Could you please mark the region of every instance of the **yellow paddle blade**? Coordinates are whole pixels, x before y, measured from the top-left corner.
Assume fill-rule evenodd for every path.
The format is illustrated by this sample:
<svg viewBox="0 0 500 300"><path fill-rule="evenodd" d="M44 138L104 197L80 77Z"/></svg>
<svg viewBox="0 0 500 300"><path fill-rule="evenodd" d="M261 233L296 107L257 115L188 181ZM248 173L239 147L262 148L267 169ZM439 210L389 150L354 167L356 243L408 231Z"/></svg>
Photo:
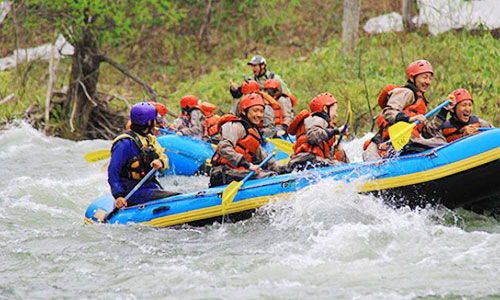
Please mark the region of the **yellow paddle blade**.
<svg viewBox="0 0 500 300"><path fill-rule="evenodd" d="M277 138L270 139L272 138L268 138L266 139L270 142L277 148L281 151L287 153L285 154L292 155L293 153L293 144L287 141Z"/></svg>
<svg viewBox="0 0 500 300"><path fill-rule="evenodd" d="M417 125L414 123L408 123L401 121L389 127L389 136L392 144L396 151L398 151L402 148L409 142L412 132L413 128Z"/></svg>
<svg viewBox="0 0 500 300"><path fill-rule="evenodd" d="M222 195L222 203L221 205L222 209L223 214L232 202L236 194L243 184L245 182L241 181L232 181L226 188L223 192Z"/></svg>
<svg viewBox="0 0 500 300"><path fill-rule="evenodd" d="M85 160L89 163L97 162L98 161L109 158L111 155L111 154L110 150L106 149L107 150L102 149L104 150L99 150L88 153L85 156Z"/></svg>

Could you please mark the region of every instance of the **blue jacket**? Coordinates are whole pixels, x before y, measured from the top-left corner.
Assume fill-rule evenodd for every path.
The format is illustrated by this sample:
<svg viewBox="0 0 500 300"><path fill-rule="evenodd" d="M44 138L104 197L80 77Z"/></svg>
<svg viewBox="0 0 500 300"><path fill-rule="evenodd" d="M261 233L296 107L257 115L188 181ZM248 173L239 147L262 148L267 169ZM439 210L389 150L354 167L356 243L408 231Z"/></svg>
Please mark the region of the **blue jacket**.
<svg viewBox="0 0 500 300"><path fill-rule="evenodd" d="M111 188L111 191L115 199L119 197L125 197L135 186L140 181L122 177L120 175L120 171L129 159L139 155L139 152L133 141L129 138L119 140L115 143L111 151L111 158L108 170L108 182ZM138 204L150 200L154 192L159 189L158 185L150 180L149 180L141 186L127 202Z"/></svg>

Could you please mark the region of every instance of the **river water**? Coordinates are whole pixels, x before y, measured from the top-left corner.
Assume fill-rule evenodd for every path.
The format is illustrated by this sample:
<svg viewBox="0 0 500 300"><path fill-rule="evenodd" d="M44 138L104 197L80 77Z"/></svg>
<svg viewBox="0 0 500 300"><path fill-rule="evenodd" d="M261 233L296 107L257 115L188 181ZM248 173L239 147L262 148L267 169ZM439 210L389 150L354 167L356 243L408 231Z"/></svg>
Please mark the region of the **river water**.
<svg viewBox="0 0 500 300"><path fill-rule="evenodd" d="M102 163L88 164L83 157L86 152L109 147L110 142L102 140L75 142L47 136L22 123L0 132L0 299L415 299L500 299L500 223L494 219L462 210L451 211L441 208L431 208L414 211L404 208L396 210L384 205L379 198L355 194L355 186L325 181L301 191L289 198L260 209L254 218L238 223L215 224L199 228L188 227L159 229L140 226L98 225L83 225L84 212L94 198L109 192L106 173L101 170ZM206 177L171 177L160 179L164 185L178 191L191 191L203 188L209 183ZM347 144L348 153L359 159L361 139Z"/></svg>

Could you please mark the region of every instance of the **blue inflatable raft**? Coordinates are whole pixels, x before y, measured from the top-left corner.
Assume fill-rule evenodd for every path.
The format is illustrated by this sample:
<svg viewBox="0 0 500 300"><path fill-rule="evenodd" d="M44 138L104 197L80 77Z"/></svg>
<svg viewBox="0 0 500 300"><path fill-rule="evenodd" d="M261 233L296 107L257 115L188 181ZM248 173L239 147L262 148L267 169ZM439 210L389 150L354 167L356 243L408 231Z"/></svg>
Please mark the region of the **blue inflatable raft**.
<svg viewBox="0 0 500 300"><path fill-rule="evenodd" d="M165 148L165 152L169 158L169 169L162 175L182 175L191 176L196 174L197 172L202 173L206 170L206 164L210 162L216 148L211 144L204 141L185 136L180 136L173 134L165 134L157 137L157 139L161 146ZM272 153L275 148L273 144L268 142L264 145L264 149L269 153ZM287 154L281 151L277 151L276 159L279 160L288 158Z"/></svg>
<svg viewBox="0 0 500 300"><path fill-rule="evenodd" d="M452 209L458 207L471 205L480 201L487 201L500 195L500 130L494 129L456 141L450 144L419 154L371 162L354 163L277 176L272 178L250 180L241 188L226 211L226 215L234 220L251 216L252 212L270 201L287 195L315 183L324 178L330 178L334 180L351 181L356 180L360 182L358 189L360 193L374 193L386 199L396 206L407 205L411 207L440 204ZM85 214L85 223L96 223L104 221L114 224L136 223L161 227L186 223L194 225L201 225L222 219L221 202L222 193L226 186L171 197L119 210L114 208L114 200L110 194L97 199L89 206Z"/></svg>

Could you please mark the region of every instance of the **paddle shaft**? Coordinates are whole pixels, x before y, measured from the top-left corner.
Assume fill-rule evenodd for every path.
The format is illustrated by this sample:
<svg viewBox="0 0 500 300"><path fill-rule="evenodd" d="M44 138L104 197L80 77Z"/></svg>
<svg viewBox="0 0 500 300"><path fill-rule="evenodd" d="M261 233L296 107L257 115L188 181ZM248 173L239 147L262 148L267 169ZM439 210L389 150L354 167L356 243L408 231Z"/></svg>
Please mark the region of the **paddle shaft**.
<svg viewBox="0 0 500 300"><path fill-rule="evenodd" d="M125 198L125 201L129 201L128 200L149 178L155 174L157 170L153 168L153 169L149 171L145 177L133 188Z"/></svg>
<svg viewBox="0 0 500 300"><path fill-rule="evenodd" d="M450 103L450 102L451 101L447 100L441 104L430 111L426 114L425 115L426 118L428 118L436 113L444 107ZM418 125L420 122L418 119L415 123L415 125Z"/></svg>
<svg viewBox="0 0 500 300"><path fill-rule="evenodd" d="M497 129L499 128L495 127L481 127L477 129L479 130L477 131L485 131Z"/></svg>
<svg viewBox="0 0 500 300"><path fill-rule="evenodd" d="M409 141L411 137L412 131L421 121L417 120L415 122L409 123L402 121L398 122L390 127L389 128L389 135L390 141L395 150L398 151L404 147ZM425 115L426 119L436 113L451 102L447 100L426 114Z"/></svg>
<svg viewBox="0 0 500 300"><path fill-rule="evenodd" d="M347 131L349 120L349 115L348 118L342 131L341 131L339 139L336 145L337 147L341 142L342 140L345 135L346 130Z"/></svg>
<svg viewBox="0 0 500 300"><path fill-rule="evenodd" d="M351 105L349 100L348 105L347 112L347 116L346 120L345 125L341 133L338 141L336 145L338 147L342 140L347 130L351 115Z"/></svg>
<svg viewBox="0 0 500 300"><path fill-rule="evenodd" d="M126 203L130 198L130 197L134 195L134 194L149 178L155 174L157 170L153 168L153 169L149 171L143 179L128 193L124 199ZM120 209L115 206L113 210L109 213L106 216L103 221L104 222L106 222Z"/></svg>
<svg viewBox="0 0 500 300"><path fill-rule="evenodd" d="M261 168L272 158L275 156L275 153L271 154L273 155L270 155L259 164L258 167ZM255 174L255 171L250 171L250 173L245 176L242 180L243 184L245 182Z"/></svg>

